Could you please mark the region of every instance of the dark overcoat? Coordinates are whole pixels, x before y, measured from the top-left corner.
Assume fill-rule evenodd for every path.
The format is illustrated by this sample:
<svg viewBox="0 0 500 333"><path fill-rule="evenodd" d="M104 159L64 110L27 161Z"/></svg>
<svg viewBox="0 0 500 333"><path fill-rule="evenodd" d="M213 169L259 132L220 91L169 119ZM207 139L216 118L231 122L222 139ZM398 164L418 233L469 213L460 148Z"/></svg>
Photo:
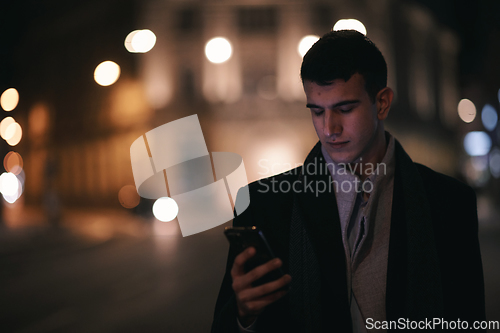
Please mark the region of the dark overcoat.
<svg viewBox="0 0 500 333"><path fill-rule="evenodd" d="M396 139L395 154L395 172L386 289L386 313L388 321L409 320L441 319L468 321L470 326L476 321L485 320L483 275L478 236L478 225L475 193L471 188L455 179L436 172L422 165L413 162ZM334 190L318 194L308 183L331 182L331 175L317 170L326 170L319 141L309 154L303 166L278 175L249 184L250 204L247 210L233 220L233 226L257 226L262 229L275 254L282 259L284 271L290 273L290 254L296 245L290 235L292 220L298 218L303 225L312 249L310 253L318 263L319 271L310 271L305 266L299 280L318 281L317 295L308 295L309 299L319 299L318 305L298 303L294 293L305 293L292 274L292 287L288 295L267 307L257 320L257 332L352 332L347 293L346 267L339 215ZM238 332L236 320L237 312L235 296L232 290L231 267L237 253L230 246L226 271L217 301L212 329L213 333ZM307 320L311 318L311 310L320 313L313 330ZM316 272L317 276L307 276Z"/></svg>

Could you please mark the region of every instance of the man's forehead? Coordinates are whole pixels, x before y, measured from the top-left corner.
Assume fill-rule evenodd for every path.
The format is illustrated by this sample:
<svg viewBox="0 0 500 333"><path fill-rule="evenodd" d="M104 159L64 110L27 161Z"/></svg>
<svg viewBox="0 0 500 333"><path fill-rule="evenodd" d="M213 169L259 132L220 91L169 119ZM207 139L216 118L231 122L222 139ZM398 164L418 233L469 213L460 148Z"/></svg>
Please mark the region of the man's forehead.
<svg viewBox="0 0 500 333"><path fill-rule="evenodd" d="M342 78L333 79L333 80L326 82L322 82L320 83L315 81L309 80L305 80L303 81L304 89L306 85L312 85L321 87L330 88L335 86L350 85L357 85L364 86L365 82L364 76L356 72L350 77L346 80Z"/></svg>
<svg viewBox="0 0 500 333"><path fill-rule="evenodd" d="M304 83L304 89L308 103L312 103L317 100L330 99L335 99L334 103L341 101L343 99L349 99L358 98L366 92L364 85L364 81L361 75L355 73L347 82L342 79L337 79L326 85L321 85L315 82L306 80Z"/></svg>

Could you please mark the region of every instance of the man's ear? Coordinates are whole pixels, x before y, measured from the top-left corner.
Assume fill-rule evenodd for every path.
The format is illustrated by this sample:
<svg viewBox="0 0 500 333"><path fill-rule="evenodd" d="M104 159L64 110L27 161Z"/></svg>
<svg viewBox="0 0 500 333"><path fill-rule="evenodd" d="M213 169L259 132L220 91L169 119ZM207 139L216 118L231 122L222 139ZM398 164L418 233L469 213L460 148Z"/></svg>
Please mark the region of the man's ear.
<svg viewBox="0 0 500 333"><path fill-rule="evenodd" d="M388 115L392 102L394 94L392 89L388 87L385 87L378 92L376 98L377 116L379 120L385 120L385 119Z"/></svg>

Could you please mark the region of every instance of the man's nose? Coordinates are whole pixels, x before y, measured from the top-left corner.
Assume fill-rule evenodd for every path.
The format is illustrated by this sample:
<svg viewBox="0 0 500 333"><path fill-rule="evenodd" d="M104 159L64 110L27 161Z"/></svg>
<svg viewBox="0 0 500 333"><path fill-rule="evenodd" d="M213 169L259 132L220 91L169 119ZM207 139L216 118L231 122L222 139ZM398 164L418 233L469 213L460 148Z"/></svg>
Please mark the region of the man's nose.
<svg viewBox="0 0 500 333"><path fill-rule="evenodd" d="M341 116L330 110L325 110L324 127L324 134L329 137L332 136L340 135L342 132L342 127Z"/></svg>

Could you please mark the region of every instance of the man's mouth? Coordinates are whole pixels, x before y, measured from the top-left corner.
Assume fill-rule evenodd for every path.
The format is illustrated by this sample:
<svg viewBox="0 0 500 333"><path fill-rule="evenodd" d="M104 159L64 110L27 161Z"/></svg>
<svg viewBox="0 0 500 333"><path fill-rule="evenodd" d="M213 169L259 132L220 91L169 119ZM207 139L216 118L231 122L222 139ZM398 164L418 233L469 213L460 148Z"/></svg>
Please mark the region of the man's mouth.
<svg viewBox="0 0 500 333"><path fill-rule="evenodd" d="M349 141L341 141L337 142L329 142L327 143L330 147L335 148L341 148L345 146Z"/></svg>

